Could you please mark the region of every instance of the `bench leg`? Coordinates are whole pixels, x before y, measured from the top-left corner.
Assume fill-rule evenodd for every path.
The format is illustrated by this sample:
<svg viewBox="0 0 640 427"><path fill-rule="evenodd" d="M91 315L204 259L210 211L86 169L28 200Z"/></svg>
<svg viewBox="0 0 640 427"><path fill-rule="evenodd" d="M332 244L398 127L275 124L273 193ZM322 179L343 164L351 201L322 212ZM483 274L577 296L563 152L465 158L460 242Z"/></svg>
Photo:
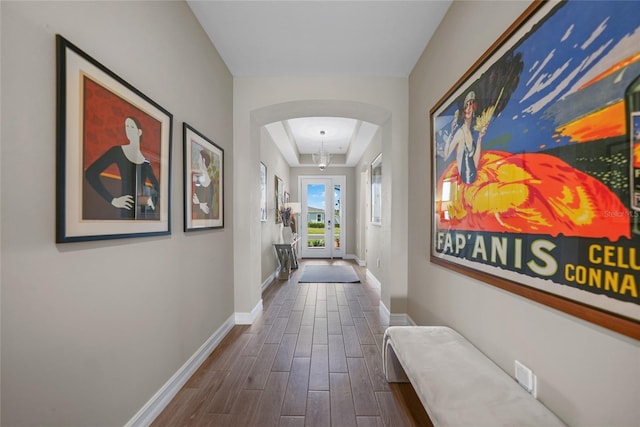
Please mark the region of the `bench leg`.
<svg viewBox="0 0 640 427"><path fill-rule="evenodd" d="M386 379L388 382L397 383L408 383L410 382L401 364L398 359L392 346L390 342L386 340L384 350L383 367Z"/></svg>

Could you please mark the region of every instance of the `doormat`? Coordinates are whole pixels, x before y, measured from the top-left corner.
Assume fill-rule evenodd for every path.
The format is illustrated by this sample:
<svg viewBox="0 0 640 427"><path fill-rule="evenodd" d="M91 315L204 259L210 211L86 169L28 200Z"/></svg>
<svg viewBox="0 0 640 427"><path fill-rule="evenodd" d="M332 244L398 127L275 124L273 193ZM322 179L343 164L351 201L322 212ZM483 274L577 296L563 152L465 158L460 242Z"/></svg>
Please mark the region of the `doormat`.
<svg viewBox="0 0 640 427"><path fill-rule="evenodd" d="M360 282L360 280L352 266L342 265L305 265L302 276L298 282L301 283L355 283Z"/></svg>

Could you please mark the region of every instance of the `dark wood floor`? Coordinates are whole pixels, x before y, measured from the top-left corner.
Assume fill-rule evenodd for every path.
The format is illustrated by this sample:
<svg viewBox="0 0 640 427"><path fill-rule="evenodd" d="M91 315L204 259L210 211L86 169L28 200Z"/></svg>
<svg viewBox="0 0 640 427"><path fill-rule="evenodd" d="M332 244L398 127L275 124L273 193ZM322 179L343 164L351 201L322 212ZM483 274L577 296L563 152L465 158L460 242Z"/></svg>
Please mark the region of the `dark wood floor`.
<svg viewBox="0 0 640 427"><path fill-rule="evenodd" d="M253 325L235 326L229 334L154 422L153 426L429 426L430 422L410 384L387 384L382 371L381 354L382 336L387 325L379 313L379 290L366 281L365 270L352 262L340 260L303 260L289 281L275 280L263 295L264 311ZM363 283L297 283L305 264L353 264Z"/></svg>

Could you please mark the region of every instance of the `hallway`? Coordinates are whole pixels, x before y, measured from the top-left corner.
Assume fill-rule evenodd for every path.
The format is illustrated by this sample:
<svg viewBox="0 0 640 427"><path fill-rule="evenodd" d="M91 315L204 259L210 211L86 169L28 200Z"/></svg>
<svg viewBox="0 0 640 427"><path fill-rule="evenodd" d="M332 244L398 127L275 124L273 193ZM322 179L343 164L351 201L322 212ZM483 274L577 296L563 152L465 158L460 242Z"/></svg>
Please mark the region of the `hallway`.
<svg viewBox="0 0 640 427"><path fill-rule="evenodd" d="M383 375L380 349L386 324L379 314L379 290L366 281L366 269L346 260L309 260L300 261L300 267L287 282L275 280L263 295L264 311L253 325L240 325L235 327L154 422L154 426L430 426L430 422L411 386L407 384L388 384ZM303 266L312 264L348 264L354 266L363 283L298 283Z"/></svg>

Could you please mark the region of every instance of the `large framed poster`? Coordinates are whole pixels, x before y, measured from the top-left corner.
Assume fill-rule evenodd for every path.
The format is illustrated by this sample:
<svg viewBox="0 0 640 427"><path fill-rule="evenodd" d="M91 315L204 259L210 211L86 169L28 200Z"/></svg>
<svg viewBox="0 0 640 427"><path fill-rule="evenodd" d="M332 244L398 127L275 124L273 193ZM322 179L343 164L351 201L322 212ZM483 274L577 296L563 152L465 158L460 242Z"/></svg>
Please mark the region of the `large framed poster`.
<svg viewBox="0 0 640 427"><path fill-rule="evenodd" d="M170 193L172 115L144 94L64 38L58 34L56 39L57 55L57 209L56 242L61 243L170 234Z"/></svg>
<svg viewBox="0 0 640 427"><path fill-rule="evenodd" d="M640 64L640 17L636 2L570 1L562 2L535 2L431 110L432 212L431 261L634 338L640 338Z"/></svg>

